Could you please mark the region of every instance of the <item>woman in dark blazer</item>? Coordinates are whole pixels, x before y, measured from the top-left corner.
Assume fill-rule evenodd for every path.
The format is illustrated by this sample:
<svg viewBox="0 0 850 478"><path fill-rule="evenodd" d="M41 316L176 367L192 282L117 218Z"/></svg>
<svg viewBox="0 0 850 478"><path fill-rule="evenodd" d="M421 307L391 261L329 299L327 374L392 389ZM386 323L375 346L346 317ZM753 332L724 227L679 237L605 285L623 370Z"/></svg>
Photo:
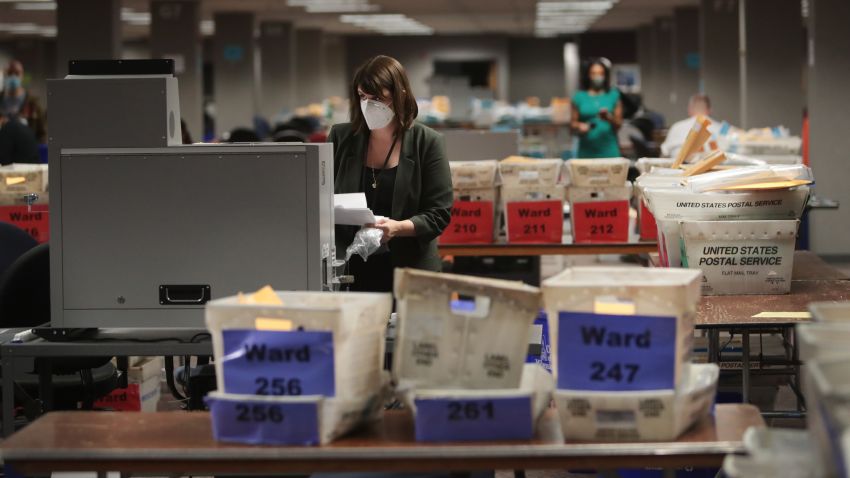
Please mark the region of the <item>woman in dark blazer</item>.
<svg viewBox="0 0 850 478"><path fill-rule="evenodd" d="M441 264L436 241L449 222L453 196L451 177L442 135L415 121L418 110L405 70L398 61L386 56L377 56L363 64L356 73L349 92L351 123L337 124L331 130L328 140L334 144L335 193L349 193L364 192L369 206L377 216L387 217L373 226L383 231L384 246L364 263L358 255L351 258L348 270L355 280L351 290L384 292L392 291L394 267L407 267L439 271ZM336 237L338 254L344 254L358 228L337 226Z"/></svg>

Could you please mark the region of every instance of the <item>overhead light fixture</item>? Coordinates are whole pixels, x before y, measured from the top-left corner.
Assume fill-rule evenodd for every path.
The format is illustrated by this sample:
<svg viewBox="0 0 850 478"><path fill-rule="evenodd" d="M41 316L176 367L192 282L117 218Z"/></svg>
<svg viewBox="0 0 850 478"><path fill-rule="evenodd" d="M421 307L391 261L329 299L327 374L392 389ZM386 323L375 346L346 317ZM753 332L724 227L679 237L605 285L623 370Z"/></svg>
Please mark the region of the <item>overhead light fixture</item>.
<svg viewBox="0 0 850 478"><path fill-rule="evenodd" d="M616 4L618 0L539 0L536 7L535 36L554 36L558 34L574 34L581 33L587 30L601 17Z"/></svg>
<svg viewBox="0 0 850 478"><path fill-rule="evenodd" d="M202 20L200 23L200 28L202 35L209 36L215 34L215 22L212 20Z"/></svg>
<svg viewBox="0 0 850 478"><path fill-rule="evenodd" d="M40 28L37 24L27 22L27 23L0 24L0 32L15 33L25 34L28 33L37 33Z"/></svg>
<svg viewBox="0 0 850 478"><path fill-rule="evenodd" d="M381 7L369 3L369 0L287 0L287 6L294 7L303 7L307 13L339 13L362 12L372 12L379 11Z"/></svg>
<svg viewBox="0 0 850 478"><path fill-rule="evenodd" d="M125 7L121 9L121 19L125 22L135 26L141 26L150 25L151 21L151 14L148 12L137 12L130 8Z"/></svg>
<svg viewBox="0 0 850 478"><path fill-rule="evenodd" d="M29 1L23 2L16 3L14 7L16 10L27 11L51 11L56 10L57 6L55 1Z"/></svg>
<svg viewBox="0 0 850 478"><path fill-rule="evenodd" d="M537 4L537 11L579 11L604 12L610 9L615 3L611 1L598 1L592 0L576 2L556 1L542 1Z"/></svg>
<svg viewBox="0 0 850 478"><path fill-rule="evenodd" d="M387 35L433 35L434 29L402 14L351 14L339 16L341 22Z"/></svg>
<svg viewBox="0 0 850 478"><path fill-rule="evenodd" d="M56 27L54 26L39 25L31 22L26 22L22 23L0 23L0 33L7 33L15 35L41 35L47 37L56 36Z"/></svg>

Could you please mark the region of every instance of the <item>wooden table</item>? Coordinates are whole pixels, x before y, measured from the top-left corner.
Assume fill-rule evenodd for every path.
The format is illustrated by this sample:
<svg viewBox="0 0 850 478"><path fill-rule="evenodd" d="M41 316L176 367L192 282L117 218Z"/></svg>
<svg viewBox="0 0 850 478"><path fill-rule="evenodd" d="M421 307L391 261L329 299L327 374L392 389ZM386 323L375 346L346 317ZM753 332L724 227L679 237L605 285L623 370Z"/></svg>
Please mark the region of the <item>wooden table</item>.
<svg viewBox="0 0 850 478"><path fill-rule="evenodd" d="M719 340L720 331L726 330L741 334L742 344L742 393L744 403L748 402L750 393L751 364L750 351L750 334L778 330L783 336L786 352L785 358L772 364L784 367L784 371L775 369L765 373L775 374L786 373L793 378L791 385L798 398L798 410L787 412L766 412L764 416L789 417L803 417L799 369L800 365L797 344L793 334L796 324L809 322L808 307L811 302L840 302L850 300L850 280L792 280L791 293L784 295L704 296L701 300L694 326L708 331L708 354L710 362L722 361ZM830 277L835 274L815 264L803 265L798 269L795 262L795 272L805 277L813 277L813 271L822 270ZM772 313L771 317L758 316L764 312Z"/></svg>
<svg viewBox="0 0 850 478"><path fill-rule="evenodd" d="M658 247L657 242L633 242L631 243L590 244L463 244L439 245L439 251L441 256L521 256L562 255L630 254L637 254L655 252Z"/></svg>
<svg viewBox="0 0 850 478"><path fill-rule="evenodd" d="M748 426L765 426L758 410L751 405L717 405L715 416L705 418L677 441L668 443L553 443L549 440L518 442L423 444L414 442L412 419L408 412L395 410L387 412L384 420L367 430L324 447L270 447L217 443L212 438L210 418L206 412L117 413L113 412L54 412L48 414L2 443L4 463L19 473L28 475L60 471L120 471L125 473L200 474L359 471L461 471L507 469L557 469L580 468L611 469L629 467L719 467L726 454L743 452L742 437ZM555 410L549 410L544 420L557 424Z"/></svg>
<svg viewBox="0 0 850 478"><path fill-rule="evenodd" d="M808 312L808 305L813 302L838 302L850 300L850 280L792 280L791 294L779 295L706 296L702 297L695 324L696 328L707 328L720 327L725 329L763 327L792 326L798 323L811 321L806 317L798 317L790 314ZM762 312L791 313L774 317L755 317Z"/></svg>

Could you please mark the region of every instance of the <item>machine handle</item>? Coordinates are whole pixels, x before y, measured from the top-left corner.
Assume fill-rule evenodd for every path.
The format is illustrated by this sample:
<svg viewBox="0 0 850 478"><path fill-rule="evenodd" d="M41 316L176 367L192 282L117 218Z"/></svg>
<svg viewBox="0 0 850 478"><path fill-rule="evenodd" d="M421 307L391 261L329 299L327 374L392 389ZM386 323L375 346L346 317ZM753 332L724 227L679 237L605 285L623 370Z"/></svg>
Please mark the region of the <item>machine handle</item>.
<svg viewBox="0 0 850 478"><path fill-rule="evenodd" d="M209 285L159 285L159 297L161 305L201 305L205 304L210 300L211 294L211 289Z"/></svg>

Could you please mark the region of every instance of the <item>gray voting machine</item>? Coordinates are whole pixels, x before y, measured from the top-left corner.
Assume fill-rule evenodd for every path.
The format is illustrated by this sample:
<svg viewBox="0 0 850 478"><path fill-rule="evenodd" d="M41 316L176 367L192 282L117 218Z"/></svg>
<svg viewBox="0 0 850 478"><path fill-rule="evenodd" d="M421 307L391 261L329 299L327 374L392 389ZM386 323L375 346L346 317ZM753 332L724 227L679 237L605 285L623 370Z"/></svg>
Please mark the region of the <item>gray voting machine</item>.
<svg viewBox="0 0 850 478"><path fill-rule="evenodd" d="M125 327L203 327L204 304L212 299L253 291L267 284L279 290L330 290L334 281L333 160L331 144L281 144L181 145L176 79L165 75L104 75L53 80L48 83L51 112L50 166L51 176L51 326L56 328Z"/></svg>

